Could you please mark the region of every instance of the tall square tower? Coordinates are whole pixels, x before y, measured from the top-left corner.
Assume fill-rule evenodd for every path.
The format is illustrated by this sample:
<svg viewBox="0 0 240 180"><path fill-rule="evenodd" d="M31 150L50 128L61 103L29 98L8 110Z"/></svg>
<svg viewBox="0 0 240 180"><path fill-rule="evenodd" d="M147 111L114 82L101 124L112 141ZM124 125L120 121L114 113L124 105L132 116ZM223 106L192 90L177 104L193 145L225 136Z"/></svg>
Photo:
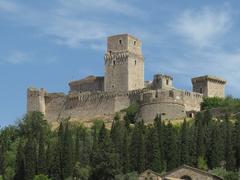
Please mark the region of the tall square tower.
<svg viewBox="0 0 240 180"><path fill-rule="evenodd" d="M193 92L197 92L203 94L204 97L219 97L224 98L225 96L225 87L226 81L220 78L212 76L207 75L205 76L204 76L192 78L193 90Z"/></svg>
<svg viewBox="0 0 240 180"><path fill-rule="evenodd" d="M104 87L105 91L112 91L123 92L140 89L144 88L144 58L142 54L141 45L141 41L134 37L130 35L126 34L119 34L121 35L116 35L108 37L107 44L107 51L104 58L105 60L105 68Z"/></svg>

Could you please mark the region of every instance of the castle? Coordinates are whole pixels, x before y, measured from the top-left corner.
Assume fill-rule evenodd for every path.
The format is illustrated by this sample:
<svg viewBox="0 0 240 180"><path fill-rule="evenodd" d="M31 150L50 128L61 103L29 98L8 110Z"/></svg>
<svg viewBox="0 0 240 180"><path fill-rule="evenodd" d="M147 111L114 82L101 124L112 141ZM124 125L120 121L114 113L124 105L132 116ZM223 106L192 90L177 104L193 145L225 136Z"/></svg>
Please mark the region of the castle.
<svg viewBox="0 0 240 180"><path fill-rule="evenodd" d="M66 96L64 93L49 93L43 89L28 88L27 93L27 112L38 111L42 112L47 120L54 122L63 118L71 117L71 119L81 121L89 121L95 119L111 119L115 113L127 108L132 104L136 104L138 108L137 119L142 119L147 123L152 122L157 114L161 114L163 119L182 119L188 116L192 117L192 112L200 111L200 105L204 97L224 97L226 80L221 79L210 75L192 78L193 92L178 89L173 86L173 77L166 75L156 74L152 81L144 81L144 57L142 53L142 44L140 40L128 34L121 34L108 37L107 42L107 50L104 57L105 63L105 73L104 77L89 76L84 79L69 82L70 90Z"/></svg>

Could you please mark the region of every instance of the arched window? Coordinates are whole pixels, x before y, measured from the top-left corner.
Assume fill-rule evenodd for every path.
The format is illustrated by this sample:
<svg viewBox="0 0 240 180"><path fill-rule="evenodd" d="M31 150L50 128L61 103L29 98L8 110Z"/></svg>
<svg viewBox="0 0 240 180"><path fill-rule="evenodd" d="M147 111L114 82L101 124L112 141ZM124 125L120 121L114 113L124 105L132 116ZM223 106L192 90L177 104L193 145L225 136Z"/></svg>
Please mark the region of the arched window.
<svg viewBox="0 0 240 180"><path fill-rule="evenodd" d="M122 44L122 40L120 38L119 43L120 44Z"/></svg>
<svg viewBox="0 0 240 180"><path fill-rule="evenodd" d="M186 180L192 180L192 178L186 175L184 176L182 176L181 179Z"/></svg>

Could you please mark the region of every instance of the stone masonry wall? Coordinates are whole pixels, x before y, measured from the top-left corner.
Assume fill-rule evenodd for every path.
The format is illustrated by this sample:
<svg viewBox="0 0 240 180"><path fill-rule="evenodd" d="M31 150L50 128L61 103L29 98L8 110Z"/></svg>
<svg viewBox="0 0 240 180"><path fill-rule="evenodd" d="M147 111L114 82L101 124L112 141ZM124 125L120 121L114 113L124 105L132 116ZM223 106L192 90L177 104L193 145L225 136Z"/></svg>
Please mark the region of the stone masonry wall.
<svg viewBox="0 0 240 180"><path fill-rule="evenodd" d="M187 176L191 178L193 180L220 180L220 179L208 174L204 173L197 172L190 169L185 168L181 168L177 170L172 172L173 173L168 173L167 177L175 178L179 178L179 179L185 176Z"/></svg>

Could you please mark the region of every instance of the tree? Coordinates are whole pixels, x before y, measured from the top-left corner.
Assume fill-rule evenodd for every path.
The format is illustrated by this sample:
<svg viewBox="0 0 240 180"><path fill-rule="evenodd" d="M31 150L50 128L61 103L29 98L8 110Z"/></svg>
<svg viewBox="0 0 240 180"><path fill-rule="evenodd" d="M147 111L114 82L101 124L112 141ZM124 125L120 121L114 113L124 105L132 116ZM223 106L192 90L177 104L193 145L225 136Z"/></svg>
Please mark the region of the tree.
<svg viewBox="0 0 240 180"><path fill-rule="evenodd" d="M63 140L62 159L63 177L66 178L70 177L72 175L73 165L73 141L71 132L69 126L69 122L67 121L64 134Z"/></svg>
<svg viewBox="0 0 240 180"><path fill-rule="evenodd" d="M165 132L164 136L165 144L165 155L167 166L167 171L171 170L177 167L178 165L178 157L177 146L176 133L174 128L170 122L168 122Z"/></svg>
<svg viewBox="0 0 240 180"><path fill-rule="evenodd" d="M53 159L51 163L50 162L51 169L50 167L50 172L51 176L50 177L55 180L64 180L63 173L63 147L64 135L64 131L63 122L60 122L59 129L58 127L57 139L57 143L56 141L55 146L53 152Z"/></svg>
<svg viewBox="0 0 240 180"><path fill-rule="evenodd" d="M240 169L240 142L239 144L240 140L240 116L238 116L236 122L235 120L234 129L234 137L233 135L234 141L234 147L236 163L236 169Z"/></svg>
<svg viewBox="0 0 240 180"><path fill-rule="evenodd" d="M232 131L232 127L231 123L229 119L229 117L226 113L224 124L225 124L224 128L225 126L225 152L226 168L228 170L234 170L235 166L235 162L234 153L233 144Z"/></svg>
<svg viewBox="0 0 240 180"><path fill-rule="evenodd" d="M211 169L215 168L220 167L220 162L224 160L224 142L222 136L222 131L220 126L220 122L218 121L211 125L211 134L210 141L211 141L208 153L208 162L209 166Z"/></svg>
<svg viewBox="0 0 240 180"><path fill-rule="evenodd" d="M37 156L36 147L36 143L34 139L30 137L27 140L26 144L24 148L25 165L25 180L32 180L34 176L36 173Z"/></svg>
<svg viewBox="0 0 240 180"><path fill-rule="evenodd" d="M125 127L124 132L123 142L122 151L122 161L121 165L122 163L123 173L127 174L126 173L130 172L130 159L129 148L130 144L129 144L130 142L129 137L129 133L127 129Z"/></svg>
<svg viewBox="0 0 240 180"><path fill-rule="evenodd" d="M38 171L37 170L38 174L45 174L47 173L46 156L46 152L44 139L43 134L40 134L39 144L38 148L39 146L38 155L38 161L37 165Z"/></svg>
<svg viewBox="0 0 240 180"><path fill-rule="evenodd" d="M130 166L131 171L135 171L142 172L145 170L145 134L144 129L145 129L143 121L135 124L135 127L131 136L130 152L130 156L131 168Z"/></svg>
<svg viewBox="0 0 240 180"><path fill-rule="evenodd" d="M115 175L119 174L120 170L119 169L119 157L117 153L115 151L113 144L112 144L108 133L106 127L105 129L105 124L103 124L101 129L99 133L98 140L98 147L97 154L92 158L94 158L93 161L94 162L93 167L93 171L91 179L97 179L101 180L106 179L114 179Z"/></svg>
<svg viewBox="0 0 240 180"><path fill-rule="evenodd" d="M18 146L16 158L16 164L15 173L14 180L24 180L25 176L25 169L24 158L25 160L24 153L23 143L24 142L20 141Z"/></svg>
<svg viewBox="0 0 240 180"><path fill-rule="evenodd" d="M207 163L205 159L203 159L205 158L200 156L198 159L198 162L197 167L200 169L207 171L208 169Z"/></svg>
<svg viewBox="0 0 240 180"><path fill-rule="evenodd" d="M88 180L90 176L90 170L91 170L89 166L81 167L80 163L78 162L77 162L74 167L73 172L73 179L78 180Z"/></svg>
<svg viewBox="0 0 240 180"><path fill-rule="evenodd" d="M160 173L161 172L163 168L161 167L163 166L161 158L161 153L160 149L158 136L157 129L154 127L149 127L148 130L148 134L146 142L146 158L147 156L146 163L146 168Z"/></svg>
<svg viewBox="0 0 240 180"><path fill-rule="evenodd" d="M189 154L189 141L188 126L185 118L181 128L180 139L180 164L189 164L190 159Z"/></svg>
<svg viewBox="0 0 240 180"><path fill-rule="evenodd" d="M33 180L50 180L46 175L40 174L41 175L36 175Z"/></svg>

